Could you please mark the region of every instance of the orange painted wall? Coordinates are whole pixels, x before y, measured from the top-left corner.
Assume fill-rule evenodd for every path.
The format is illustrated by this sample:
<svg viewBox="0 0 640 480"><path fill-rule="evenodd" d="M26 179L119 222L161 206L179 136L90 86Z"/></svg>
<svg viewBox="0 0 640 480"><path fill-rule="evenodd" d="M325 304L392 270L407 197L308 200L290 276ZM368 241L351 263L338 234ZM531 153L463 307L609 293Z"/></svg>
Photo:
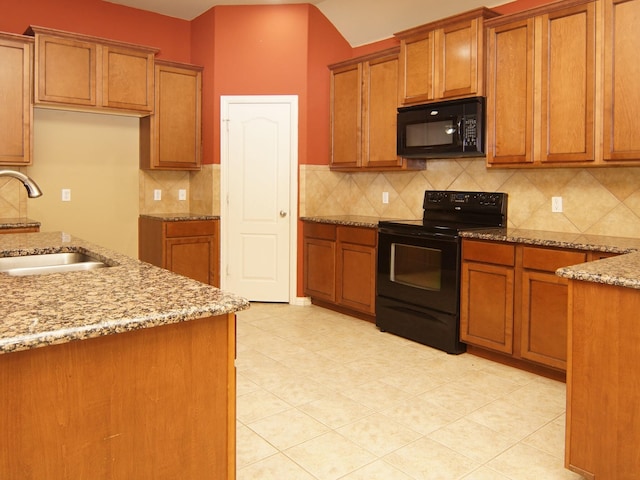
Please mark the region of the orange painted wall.
<svg viewBox="0 0 640 480"><path fill-rule="evenodd" d="M22 34L29 25L36 25L144 45L160 48L158 56L175 61L190 61L190 22L110 3L100 0L32 0L12 1L6 0L0 12L0 31Z"/></svg>

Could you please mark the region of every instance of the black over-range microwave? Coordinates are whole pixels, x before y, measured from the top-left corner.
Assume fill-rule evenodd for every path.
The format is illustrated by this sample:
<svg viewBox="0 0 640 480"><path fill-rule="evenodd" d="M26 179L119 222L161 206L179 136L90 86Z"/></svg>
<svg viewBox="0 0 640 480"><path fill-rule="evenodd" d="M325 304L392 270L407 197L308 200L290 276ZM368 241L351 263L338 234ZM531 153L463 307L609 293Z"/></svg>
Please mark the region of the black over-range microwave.
<svg viewBox="0 0 640 480"><path fill-rule="evenodd" d="M474 97L469 98L399 108L397 118L397 154L402 157L409 158L436 158L462 156L484 156L485 118L485 97Z"/></svg>

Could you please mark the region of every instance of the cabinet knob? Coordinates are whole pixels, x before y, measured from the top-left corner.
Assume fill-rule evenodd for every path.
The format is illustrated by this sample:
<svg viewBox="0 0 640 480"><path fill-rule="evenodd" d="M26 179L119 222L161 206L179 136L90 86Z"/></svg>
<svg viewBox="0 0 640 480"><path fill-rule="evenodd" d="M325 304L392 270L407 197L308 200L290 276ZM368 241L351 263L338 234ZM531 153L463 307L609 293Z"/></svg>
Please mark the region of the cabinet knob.
<svg viewBox="0 0 640 480"><path fill-rule="evenodd" d="M287 216L287 212L283 210L281 210L280 213L280 217L284 218L285 217Z"/></svg>

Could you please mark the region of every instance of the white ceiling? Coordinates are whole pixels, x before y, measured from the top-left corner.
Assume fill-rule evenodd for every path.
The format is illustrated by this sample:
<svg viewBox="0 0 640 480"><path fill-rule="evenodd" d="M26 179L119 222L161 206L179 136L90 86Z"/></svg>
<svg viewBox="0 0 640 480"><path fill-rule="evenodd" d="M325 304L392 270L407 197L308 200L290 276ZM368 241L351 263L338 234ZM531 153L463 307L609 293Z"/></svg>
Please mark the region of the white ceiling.
<svg viewBox="0 0 640 480"><path fill-rule="evenodd" d="M453 1L435 0L105 0L115 3L187 20L191 20L213 7L219 5L262 5L308 3L316 5L353 47L366 44L391 37L394 33L481 6L491 7L502 4L509 0L457 0Z"/></svg>

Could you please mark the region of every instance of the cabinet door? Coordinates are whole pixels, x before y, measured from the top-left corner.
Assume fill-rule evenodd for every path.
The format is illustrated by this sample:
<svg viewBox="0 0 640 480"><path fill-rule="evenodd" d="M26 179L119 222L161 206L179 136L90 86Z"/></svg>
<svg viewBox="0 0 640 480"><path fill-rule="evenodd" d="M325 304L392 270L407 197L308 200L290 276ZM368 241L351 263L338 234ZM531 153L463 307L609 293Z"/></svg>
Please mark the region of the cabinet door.
<svg viewBox="0 0 640 480"><path fill-rule="evenodd" d="M397 156L397 102L398 80L398 59L396 55L370 61L364 64L363 76L365 80L364 90L363 115L363 137L364 144L362 148L365 167L393 167L402 165L402 159Z"/></svg>
<svg viewBox="0 0 640 480"><path fill-rule="evenodd" d="M96 73L97 57L97 45L90 42L68 38L57 37L46 35L38 35L35 56L35 77L37 81L35 91L35 103L47 103L97 107Z"/></svg>
<svg viewBox="0 0 640 480"><path fill-rule="evenodd" d="M102 105L109 108L114 108L149 112L153 112L154 102L154 53L140 51L112 46L103 46L102 51L103 64L102 69L103 76L102 80L103 98Z"/></svg>
<svg viewBox="0 0 640 480"><path fill-rule="evenodd" d="M514 269L509 267L468 262L463 262L462 267L461 317L460 321L461 341L509 354L513 354L514 296Z"/></svg>
<svg viewBox="0 0 640 480"><path fill-rule="evenodd" d="M435 32L432 31L416 37L402 40L400 50L400 76L401 80L400 99L400 104L409 104L426 102L434 99L434 43Z"/></svg>
<svg viewBox="0 0 640 480"><path fill-rule="evenodd" d="M567 347L567 327L568 281L552 273L528 271L524 270L522 278L523 284L521 344L521 357L539 363L566 371Z"/></svg>
<svg viewBox="0 0 640 480"><path fill-rule="evenodd" d="M372 229L366 229L347 227L339 227L339 237L349 237L358 243L338 241L337 248L337 303L350 308L369 314L375 314L376 276L376 242L377 232Z"/></svg>
<svg viewBox="0 0 640 480"><path fill-rule="evenodd" d="M197 237L189 237L167 238L165 248L165 256L166 268L172 272L180 274L207 284L214 284L215 275L213 270L217 264L215 252L217 248L214 242L214 236L199 236Z"/></svg>
<svg viewBox="0 0 640 480"><path fill-rule="evenodd" d="M175 170L197 170L201 168L202 145L202 114L201 110L202 96L202 67L197 67L157 61L155 67L155 114L140 119L140 166L144 169Z"/></svg>
<svg viewBox="0 0 640 480"><path fill-rule="evenodd" d="M469 21L447 26L437 31L435 57L435 63L438 74L438 84L437 93L440 98L477 95L480 84L478 74L479 69L478 44L478 19L473 19Z"/></svg>
<svg viewBox="0 0 640 480"><path fill-rule="evenodd" d="M594 119L595 97L595 3L590 3L580 6L543 15L541 19L542 56L541 69L541 112L540 157L541 162L594 161L594 148L595 128Z"/></svg>
<svg viewBox="0 0 640 480"><path fill-rule="evenodd" d="M305 295L327 301L335 302L336 298L336 241L305 237L304 242L304 287Z"/></svg>
<svg viewBox="0 0 640 480"><path fill-rule="evenodd" d="M0 106L0 165L27 165L31 163L31 126L32 122L31 91L31 67L32 45L29 41L23 41L17 37L8 36L0 36Z"/></svg>
<svg viewBox="0 0 640 480"><path fill-rule="evenodd" d="M640 22L640 0L605 0L604 55L604 147L603 160L640 160L640 136L637 131L637 122L640 117L640 89L637 82L640 77L640 63L638 59L637 39Z"/></svg>
<svg viewBox="0 0 640 480"><path fill-rule="evenodd" d="M362 138L361 134L362 128L362 63L360 63L333 70L331 74L331 137L332 141L331 162L331 167L360 167L362 160Z"/></svg>
<svg viewBox="0 0 640 480"><path fill-rule="evenodd" d="M529 163L533 162L533 113L534 79L533 75L534 25L533 18L489 29L488 34L489 49L487 66L488 70L487 105L487 134L488 138L487 157L487 164L506 164Z"/></svg>

